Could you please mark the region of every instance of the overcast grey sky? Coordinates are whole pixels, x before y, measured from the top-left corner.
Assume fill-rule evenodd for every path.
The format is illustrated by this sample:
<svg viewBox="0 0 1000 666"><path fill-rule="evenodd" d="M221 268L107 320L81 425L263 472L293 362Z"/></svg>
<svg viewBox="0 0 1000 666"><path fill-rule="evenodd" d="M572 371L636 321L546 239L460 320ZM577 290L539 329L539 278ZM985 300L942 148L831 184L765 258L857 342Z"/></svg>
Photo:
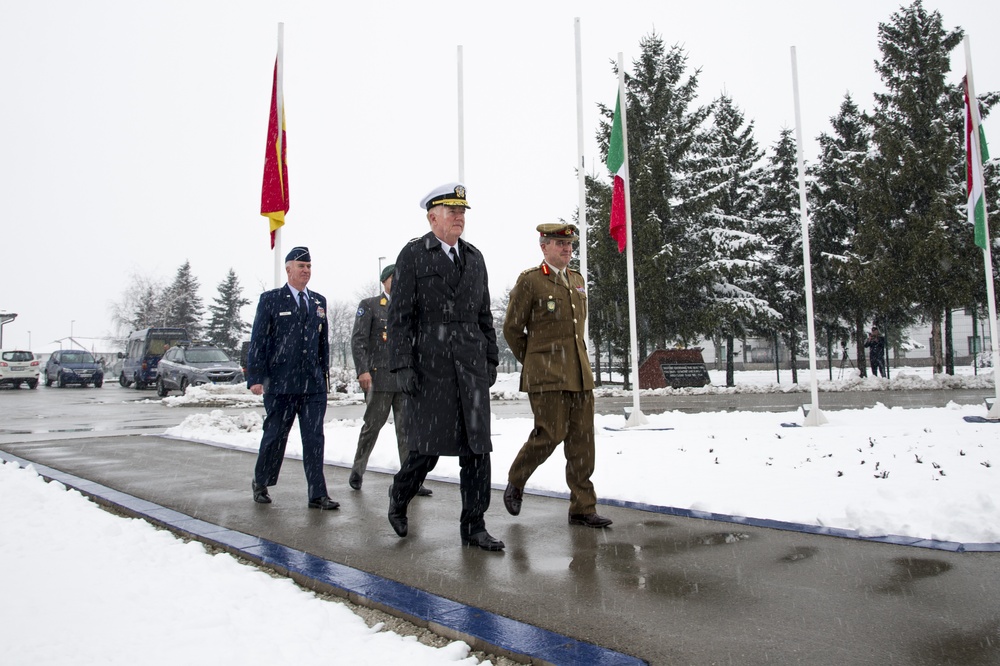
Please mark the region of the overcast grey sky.
<svg viewBox="0 0 1000 666"><path fill-rule="evenodd" d="M359 290L375 283L380 255L392 262L404 242L429 230L418 202L432 187L457 178L456 49L463 45L465 79L465 166L470 205L466 236L485 253L494 295L511 286L521 270L540 261L534 226L571 217L577 204L574 16L582 22L587 170L606 176L593 140L598 121L596 103L613 104L617 84L609 64L622 51L628 64L637 56L639 39L652 31L687 50L691 69L699 67L702 104L726 91L755 123L757 142L769 147L794 120L789 47L797 46L806 160L816 159L815 136L826 131L847 90L862 109L871 109L879 22L886 22L902 3L882 0L802 3L782 0L702 3L651 1L526 3L384 2L357 9L306 1L51 2L6 2L0 47L3 91L0 124L8 129L1 171L5 233L1 251L0 310L20 314L3 332L5 346L41 348L73 331L79 339L111 334L109 303L120 298L133 273L169 281L180 264L189 259L207 305L231 266L252 300L274 281L266 219L259 216L260 183L278 21L285 22L285 83L291 203L282 246L308 245L315 263L311 286L332 300L355 301ZM927 0L925 7L941 11L946 29L962 26L971 37L978 92L1000 89L1000 45L987 34L1000 23L999 5L968 0ZM953 57L953 82L965 73L961 47ZM987 137L1000 142L1000 125L986 121Z"/></svg>

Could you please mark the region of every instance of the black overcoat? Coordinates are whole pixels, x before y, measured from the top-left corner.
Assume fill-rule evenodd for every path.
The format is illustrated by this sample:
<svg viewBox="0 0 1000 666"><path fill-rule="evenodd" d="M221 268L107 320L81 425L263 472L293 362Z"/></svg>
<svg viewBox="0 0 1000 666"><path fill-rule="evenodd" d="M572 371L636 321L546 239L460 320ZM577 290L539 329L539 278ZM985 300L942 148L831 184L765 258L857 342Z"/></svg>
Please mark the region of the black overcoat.
<svg viewBox="0 0 1000 666"><path fill-rule="evenodd" d="M396 261L388 325L391 369L413 368L418 375L419 389L415 395L407 397L408 437L411 449L427 455L452 455L483 454L491 451L489 374L488 365L498 365L498 350L493 322L485 261L477 248L460 239L458 245L463 267L458 267L442 250L439 240L431 233L411 241L401 251Z"/></svg>

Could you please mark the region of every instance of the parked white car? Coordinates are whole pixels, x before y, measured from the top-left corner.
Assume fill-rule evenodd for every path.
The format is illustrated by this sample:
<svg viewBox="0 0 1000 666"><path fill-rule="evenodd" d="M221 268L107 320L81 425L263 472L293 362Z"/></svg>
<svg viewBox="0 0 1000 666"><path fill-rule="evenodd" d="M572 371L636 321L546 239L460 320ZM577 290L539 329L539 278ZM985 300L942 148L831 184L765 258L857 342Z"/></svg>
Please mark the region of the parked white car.
<svg viewBox="0 0 1000 666"><path fill-rule="evenodd" d="M24 350L1 350L0 355L0 385L10 385L18 389L23 382L31 389L35 389L38 384L40 372L40 361L32 352Z"/></svg>

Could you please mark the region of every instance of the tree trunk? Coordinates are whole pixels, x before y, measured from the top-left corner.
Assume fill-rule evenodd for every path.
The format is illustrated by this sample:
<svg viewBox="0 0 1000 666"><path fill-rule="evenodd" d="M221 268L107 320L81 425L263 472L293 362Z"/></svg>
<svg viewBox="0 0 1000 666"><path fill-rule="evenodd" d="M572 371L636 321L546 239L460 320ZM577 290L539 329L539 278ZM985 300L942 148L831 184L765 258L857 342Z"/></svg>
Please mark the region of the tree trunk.
<svg viewBox="0 0 1000 666"><path fill-rule="evenodd" d="M798 384L797 353L796 355L797 340L794 329L793 327L790 337L790 361L792 377L792 384Z"/></svg>
<svg viewBox="0 0 1000 666"><path fill-rule="evenodd" d="M933 374L937 375L943 373L943 358L942 341L941 318L939 311L933 315L931 326L931 340L932 348L931 350L933 362Z"/></svg>
<svg viewBox="0 0 1000 666"><path fill-rule="evenodd" d="M726 337L726 386L731 387L735 386L734 375L734 355L733 351L734 339L733 335L729 334Z"/></svg>
<svg viewBox="0 0 1000 666"><path fill-rule="evenodd" d="M595 363L594 367L595 373L595 384L598 388L602 386L601 367L600 338L596 338L594 341L594 348L596 351L595 356Z"/></svg>
<svg viewBox="0 0 1000 666"><path fill-rule="evenodd" d="M830 327L826 327L826 334L827 339L826 348L827 355L828 369L829 380L832 381L832 331Z"/></svg>
<svg viewBox="0 0 1000 666"><path fill-rule="evenodd" d="M952 311L949 306L945 311L945 355L946 373L954 377L954 355L953 332L953 320Z"/></svg>
<svg viewBox="0 0 1000 666"><path fill-rule="evenodd" d="M780 384L780 374L779 351L779 335L777 331L773 331L773 351L776 374L776 383Z"/></svg>
<svg viewBox="0 0 1000 666"><path fill-rule="evenodd" d="M860 315L855 321L855 331L857 362L857 367L861 378L867 378L867 361L865 353L864 343L866 336L864 329L864 323Z"/></svg>

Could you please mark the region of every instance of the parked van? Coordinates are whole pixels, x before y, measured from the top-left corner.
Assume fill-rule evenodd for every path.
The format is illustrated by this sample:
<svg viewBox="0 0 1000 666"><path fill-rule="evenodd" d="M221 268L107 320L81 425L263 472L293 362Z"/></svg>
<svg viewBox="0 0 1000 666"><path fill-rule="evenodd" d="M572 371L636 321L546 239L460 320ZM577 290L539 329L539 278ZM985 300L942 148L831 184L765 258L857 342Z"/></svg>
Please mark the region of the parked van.
<svg viewBox="0 0 1000 666"><path fill-rule="evenodd" d="M134 386L138 390L155 384L157 375L157 364L167 349L189 341L186 328L153 328L140 329L130 334L125 352L119 354L123 361L119 382L122 387Z"/></svg>

